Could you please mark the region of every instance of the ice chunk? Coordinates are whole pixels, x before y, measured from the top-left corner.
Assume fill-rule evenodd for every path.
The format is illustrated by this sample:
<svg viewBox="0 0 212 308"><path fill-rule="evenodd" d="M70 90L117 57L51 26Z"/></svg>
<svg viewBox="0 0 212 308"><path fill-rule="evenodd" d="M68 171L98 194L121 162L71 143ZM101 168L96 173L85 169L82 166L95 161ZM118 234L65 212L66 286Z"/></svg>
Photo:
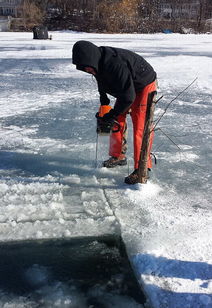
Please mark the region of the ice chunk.
<svg viewBox="0 0 212 308"><path fill-rule="evenodd" d="M199 297L201 302L205 305L209 305L211 302L211 297L208 295L202 294L204 295L200 295L200 297Z"/></svg>

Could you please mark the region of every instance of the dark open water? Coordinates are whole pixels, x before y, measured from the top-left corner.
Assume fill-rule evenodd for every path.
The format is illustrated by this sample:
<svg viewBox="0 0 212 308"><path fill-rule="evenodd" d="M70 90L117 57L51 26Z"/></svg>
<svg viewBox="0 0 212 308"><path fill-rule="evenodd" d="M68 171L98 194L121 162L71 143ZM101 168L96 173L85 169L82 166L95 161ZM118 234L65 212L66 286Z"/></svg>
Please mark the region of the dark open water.
<svg viewBox="0 0 212 308"><path fill-rule="evenodd" d="M106 308L115 307L120 308L141 307L145 300L132 271L123 246L119 240L104 238L106 239L89 239L83 240L36 242L8 245L1 245L0 254L0 307L8 307L12 308L23 307L59 307L82 308L86 307L93 308Z"/></svg>

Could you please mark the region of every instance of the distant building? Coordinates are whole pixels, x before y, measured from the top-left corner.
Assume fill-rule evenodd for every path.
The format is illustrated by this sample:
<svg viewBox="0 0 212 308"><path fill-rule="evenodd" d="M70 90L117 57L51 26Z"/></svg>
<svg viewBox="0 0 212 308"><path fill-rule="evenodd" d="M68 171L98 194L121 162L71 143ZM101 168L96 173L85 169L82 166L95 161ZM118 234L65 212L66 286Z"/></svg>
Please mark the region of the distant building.
<svg viewBox="0 0 212 308"><path fill-rule="evenodd" d="M22 0L0 0L0 16L7 16L18 17L19 11L19 5L21 4Z"/></svg>
<svg viewBox="0 0 212 308"><path fill-rule="evenodd" d="M160 0L158 6L158 10L161 17L167 19L178 19L178 18L190 20L197 20L201 14L202 19L205 19L212 18L212 0L178 0L174 1L168 0Z"/></svg>

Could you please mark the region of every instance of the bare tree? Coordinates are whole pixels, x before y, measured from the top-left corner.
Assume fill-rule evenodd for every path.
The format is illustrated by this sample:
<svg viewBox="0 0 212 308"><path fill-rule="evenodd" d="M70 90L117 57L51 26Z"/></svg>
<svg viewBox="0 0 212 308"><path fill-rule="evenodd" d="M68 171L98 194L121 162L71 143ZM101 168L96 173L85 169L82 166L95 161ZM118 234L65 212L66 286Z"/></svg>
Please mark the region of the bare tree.
<svg viewBox="0 0 212 308"><path fill-rule="evenodd" d="M23 4L25 18L31 19L31 22L38 23L39 19L42 20L42 15L46 14L45 22L52 29L70 29L82 31L126 32L157 32L165 29L169 29L175 32L179 32L183 28L194 28L200 31L205 22L206 14L209 19L211 15L208 13L207 6L212 0L134 0L45 0L24 0ZM168 7L168 9L163 10Z"/></svg>
<svg viewBox="0 0 212 308"><path fill-rule="evenodd" d="M101 25L102 29L103 29L107 32L130 32L137 31L138 8L139 4L139 0L109 0L107 1L101 1L98 6L99 22Z"/></svg>
<svg viewBox="0 0 212 308"><path fill-rule="evenodd" d="M207 5L207 1L205 0L199 0L199 9L197 19L197 28L200 29L201 29L202 23L205 18L206 14Z"/></svg>
<svg viewBox="0 0 212 308"><path fill-rule="evenodd" d="M139 8L139 22L138 27L140 32L157 32L159 28L159 23L160 18L159 13L159 6L160 0L152 0L151 2L147 0L144 0L140 3Z"/></svg>
<svg viewBox="0 0 212 308"><path fill-rule="evenodd" d="M23 26L25 30L30 30L36 25L42 24L44 13L35 2L36 1L28 0L23 0L23 1L20 8L22 12Z"/></svg>

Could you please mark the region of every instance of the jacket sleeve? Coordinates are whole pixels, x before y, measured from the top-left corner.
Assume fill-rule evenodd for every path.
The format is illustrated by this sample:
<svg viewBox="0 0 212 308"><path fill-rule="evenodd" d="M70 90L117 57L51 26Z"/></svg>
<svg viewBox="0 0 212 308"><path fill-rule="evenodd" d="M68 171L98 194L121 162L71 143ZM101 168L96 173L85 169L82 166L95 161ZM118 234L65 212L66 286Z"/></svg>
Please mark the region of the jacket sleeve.
<svg viewBox="0 0 212 308"><path fill-rule="evenodd" d="M100 101L101 105L109 105L110 104L110 100L107 95L104 91L99 91L100 97Z"/></svg>
<svg viewBox="0 0 212 308"><path fill-rule="evenodd" d="M103 105L108 105L110 104L110 100L107 95L105 91L103 86L102 85L101 81L97 78L96 77L98 87L98 91L100 96L100 104Z"/></svg>
<svg viewBox="0 0 212 308"><path fill-rule="evenodd" d="M131 73L126 64L121 61L116 61L112 67L111 73L115 82L115 87L117 91L114 95L117 99L117 101L114 107L114 111L116 115L122 114L128 110L133 102L134 102L136 95L134 85L132 78Z"/></svg>

